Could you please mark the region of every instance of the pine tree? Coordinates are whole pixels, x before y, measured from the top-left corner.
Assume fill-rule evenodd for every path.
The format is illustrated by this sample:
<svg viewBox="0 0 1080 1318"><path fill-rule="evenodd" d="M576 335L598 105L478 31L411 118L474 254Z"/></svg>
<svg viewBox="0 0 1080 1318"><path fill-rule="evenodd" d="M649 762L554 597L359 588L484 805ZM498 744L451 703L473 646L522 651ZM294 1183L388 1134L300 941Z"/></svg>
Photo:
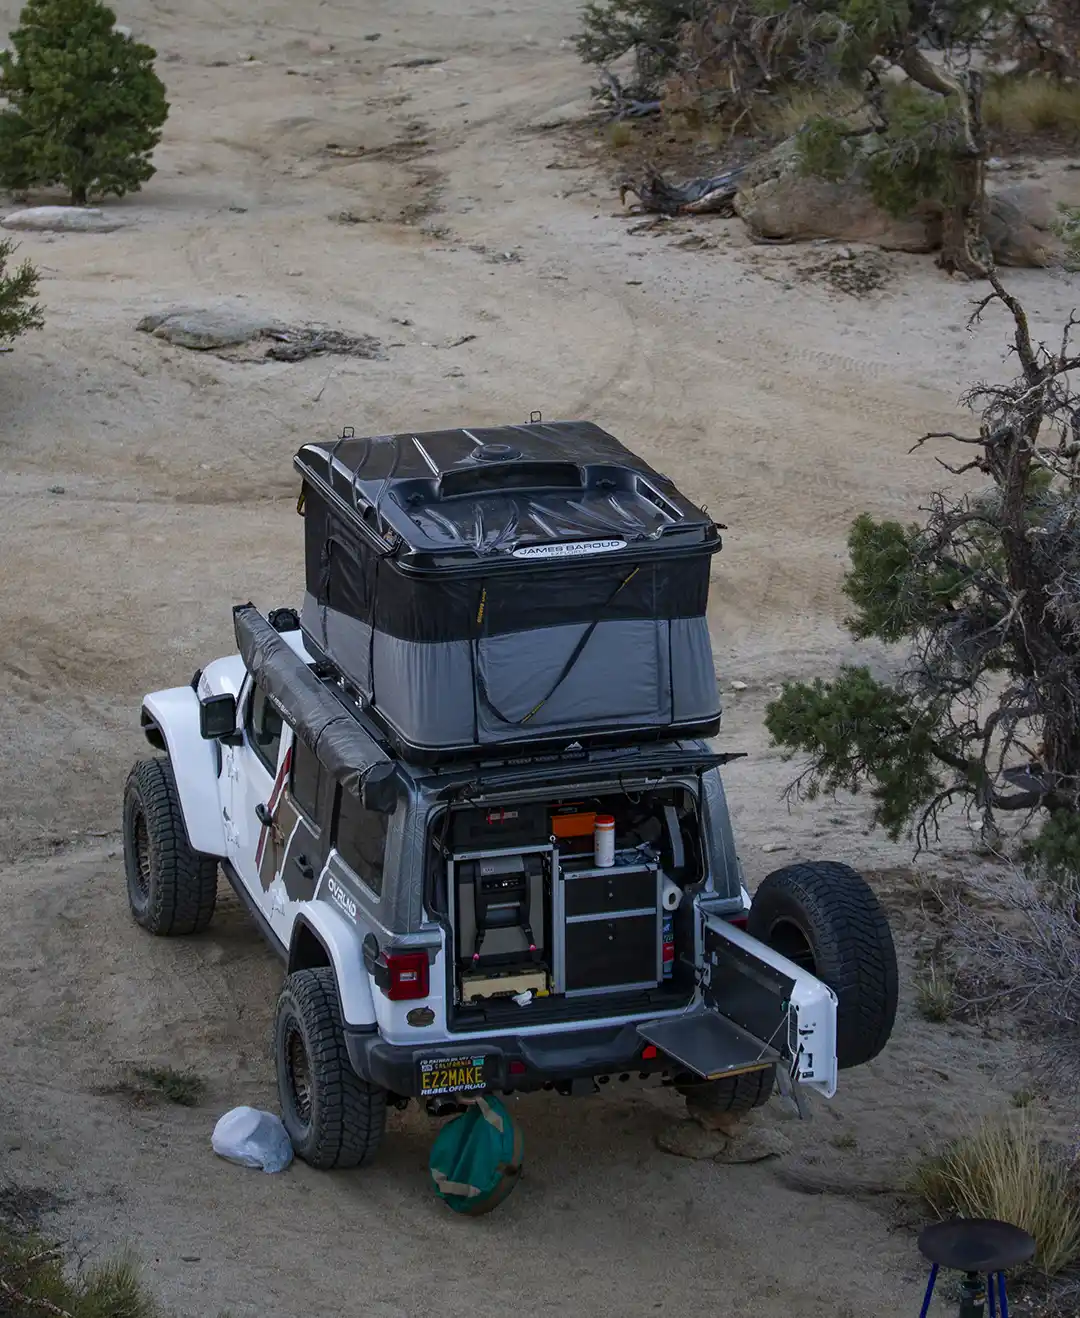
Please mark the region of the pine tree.
<svg viewBox="0 0 1080 1318"><path fill-rule="evenodd" d="M138 190L155 172L150 157L168 113L165 88L152 67L157 52L115 30L115 13L99 0L28 0L20 17L20 25L11 35L11 50L0 55L0 96L8 98L9 108L0 112L0 184L17 191L63 184L77 206L92 198Z"/></svg>
<svg viewBox="0 0 1080 1318"><path fill-rule="evenodd" d="M40 308L33 300L36 294L38 285L38 273L28 260L8 272L8 263L15 249L14 242L0 240L0 343L13 339L30 329L40 328L43 323Z"/></svg>

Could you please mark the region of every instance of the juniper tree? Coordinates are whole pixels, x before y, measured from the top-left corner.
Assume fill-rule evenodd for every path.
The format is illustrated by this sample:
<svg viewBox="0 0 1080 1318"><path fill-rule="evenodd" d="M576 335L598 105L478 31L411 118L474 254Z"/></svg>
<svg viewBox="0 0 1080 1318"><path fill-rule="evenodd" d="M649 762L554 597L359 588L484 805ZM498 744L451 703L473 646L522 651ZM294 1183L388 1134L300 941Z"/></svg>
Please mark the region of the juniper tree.
<svg viewBox="0 0 1080 1318"><path fill-rule="evenodd" d="M16 247L11 240L0 241L0 344L12 340L30 329L40 328L43 323L40 308L34 301L38 286L38 273L28 260L9 270L9 263Z"/></svg>
<svg viewBox="0 0 1080 1318"><path fill-rule="evenodd" d="M1011 384L974 387L966 402L982 415L976 434L926 435L916 446L950 440L971 455L948 471L981 474L987 485L974 493L936 493L921 523L907 525L863 515L852 526L848 541L851 564L843 589L854 607L846 625L854 637L907 646L907 658L894 681L876 679L866 666L844 667L833 680L789 683L766 711L766 725L777 745L810 758L798 785L810 791L870 789L876 822L896 839L911 830L923 845L931 838L941 810L954 803L974 811L987 835L996 837L1004 814L1040 823L1032 848L1049 875L1080 875L1080 393L1080 346L1074 342L1078 318L1072 315L1056 345L1036 344L1025 312L991 268L992 292L980 303L973 320L998 303L1010 312L1019 375Z"/></svg>
<svg viewBox="0 0 1080 1318"><path fill-rule="evenodd" d="M6 97L9 108L0 112L0 184L15 190L64 184L74 204L84 204L92 198L135 191L156 172L150 160L168 112L164 86L153 69L156 51L115 30L115 13L99 0L28 0L21 14L19 27L11 34L11 50L0 55L0 97Z"/></svg>
<svg viewBox="0 0 1080 1318"><path fill-rule="evenodd" d="M799 136L804 169L834 179L862 177L877 201L893 215L907 216L926 203L942 211L942 267L981 277L988 262L982 235L986 152L981 113L982 79L969 62L971 54L1024 5L1025 0L754 0L760 11L788 33L796 32L803 48L805 79L862 92L862 114L811 116ZM884 78L890 72L904 76L900 83Z"/></svg>

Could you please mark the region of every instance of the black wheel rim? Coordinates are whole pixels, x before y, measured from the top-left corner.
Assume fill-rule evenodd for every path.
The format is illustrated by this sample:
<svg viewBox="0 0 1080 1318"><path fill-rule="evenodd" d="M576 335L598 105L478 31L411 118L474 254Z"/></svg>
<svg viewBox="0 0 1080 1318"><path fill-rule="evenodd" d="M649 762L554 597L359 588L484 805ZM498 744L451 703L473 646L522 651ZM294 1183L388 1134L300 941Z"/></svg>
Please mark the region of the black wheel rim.
<svg viewBox="0 0 1080 1318"><path fill-rule="evenodd" d="M294 1020L286 1024L283 1044L285 1065L292 1107L297 1117L304 1126L310 1125L312 1113L312 1075L306 1046L302 1033Z"/></svg>
<svg viewBox="0 0 1080 1318"><path fill-rule="evenodd" d="M144 901L149 898L151 879L151 861L148 829L145 814L141 809L136 808L132 824L132 845L134 865L134 877L138 897Z"/></svg>
<svg viewBox="0 0 1080 1318"><path fill-rule="evenodd" d="M804 971L811 974L816 974L816 960L811 942L803 930L792 921L780 920L773 924L768 935L768 945L774 950L791 961Z"/></svg>

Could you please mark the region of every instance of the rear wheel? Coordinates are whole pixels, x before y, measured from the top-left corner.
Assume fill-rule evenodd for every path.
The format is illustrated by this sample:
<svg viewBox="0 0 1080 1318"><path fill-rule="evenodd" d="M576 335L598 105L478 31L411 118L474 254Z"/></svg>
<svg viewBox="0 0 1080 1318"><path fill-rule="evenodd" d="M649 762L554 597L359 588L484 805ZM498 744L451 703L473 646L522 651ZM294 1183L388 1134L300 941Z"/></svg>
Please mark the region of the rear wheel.
<svg viewBox="0 0 1080 1318"><path fill-rule="evenodd" d="M711 1081L699 1080L691 1076L681 1076L676 1081L676 1089L683 1095L690 1110L713 1114L725 1113L742 1114L763 1106L770 1100L775 1084L775 1067L771 1066L765 1069Z"/></svg>
<svg viewBox="0 0 1080 1318"><path fill-rule="evenodd" d="M167 759L140 760L132 768L125 787L123 813L123 842L129 906L136 922L151 933L162 936L191 935L205 930L213 915L216 903L218 860L195 851L189 844L172 767Z"/></svg>
<svg viewBox="0 0 1080 1318"><path fill-rule="evenodd" d="M754 895L748 921L748 932L829 986L837 996L837 1062L840 1070L862 1065L877 1056L888 1041L895 1021L898 995L898 973L895 949L885 912L864 878L848 866L833 861L790 865L767 876Z"/></svg>
<svg viewBox="0 0 1080 1318"><path fill-rule="evenodd" d="M318 1169L351 1168L369 1165L377 1153L385 1127L387 1093L357 1076L348 1059L336 984L332 968L322 967L294 972L286 981L279 997L275 1025L275 1055L282 1119L298 1157Z"/></svg>

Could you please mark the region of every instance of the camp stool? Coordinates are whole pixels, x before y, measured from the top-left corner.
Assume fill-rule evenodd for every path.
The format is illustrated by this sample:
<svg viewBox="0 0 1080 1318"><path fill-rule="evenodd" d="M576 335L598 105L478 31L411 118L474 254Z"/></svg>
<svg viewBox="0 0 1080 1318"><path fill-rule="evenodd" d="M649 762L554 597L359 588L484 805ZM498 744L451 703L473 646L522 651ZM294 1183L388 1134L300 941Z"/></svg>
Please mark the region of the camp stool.
<svg viewBox="0 0 1080 1318"><path fill-rule="evenodd" d="M1006 1284L1006 1271L1030 1260L1035 1254L1036 1242L1027 1232L1009 1223L990 1219L956 1219L930 1225L921 1232L918 1241L919 1250L932 1266L920 1316L927 1318L939 1271L944 1268L964 1273L958 1318L985 1318L988 1299L990 1318L1009 1318Z"/></svg>

